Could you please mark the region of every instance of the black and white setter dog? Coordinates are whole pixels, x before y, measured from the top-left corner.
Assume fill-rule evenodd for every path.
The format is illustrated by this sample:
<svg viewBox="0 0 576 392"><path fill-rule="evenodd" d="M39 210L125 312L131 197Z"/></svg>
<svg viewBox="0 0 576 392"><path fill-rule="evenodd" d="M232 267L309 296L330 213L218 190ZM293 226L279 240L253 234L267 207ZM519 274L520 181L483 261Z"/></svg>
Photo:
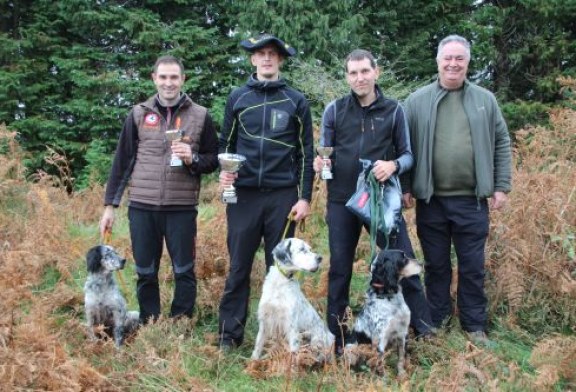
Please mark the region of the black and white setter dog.
<svg viewBox="0 0 576 392"><path fill-rule="evenodd" d="M366 294L366 301L354 324L353 331L358 343L370 342L377 347L378 353L383 354L388 346L396 347L398 355L398 375L402 377L405 373L404 368L405 351L410 319L410 311L404 299L399 282L402 278L420 273L422 267L416 260L407 258L402 250L382 250L372 262L370 286Z"/></svg>
<svg viewBox="0 0 576 392"><path fill-rule="evenodd" d="M294 277L301 271L307 271L314 272L318 270L322 257L313 252L308 244L302 240L295 238L290 238L281 241L273 250L275 264L271 266L263 284L262 294L258 308L258 319L259 327L254 349L252 355L252 359L259 359L263 350L265 342L271 339L286 339L291 353L297 353L303 340L309 341L311 350L318 354L318 361L330 360L334 337L327 328L324 322L302 292L298 280Z"/></svg>
<svg viewBox="0 0 576 392"><path fill-rule="evenodd" d="M112 247L105 245L93 246L88 252L86 256L88 275L84 286L85 298L85 313L89 339L96 340L96 336L94 332L94 326L103 325L107 334L113 336L116 347L121 347L125 337L137 329L139 324L139 311L126 311L126 301L120 292L113 276L113 272L124 268L126 260L120 256Z"/></svg>

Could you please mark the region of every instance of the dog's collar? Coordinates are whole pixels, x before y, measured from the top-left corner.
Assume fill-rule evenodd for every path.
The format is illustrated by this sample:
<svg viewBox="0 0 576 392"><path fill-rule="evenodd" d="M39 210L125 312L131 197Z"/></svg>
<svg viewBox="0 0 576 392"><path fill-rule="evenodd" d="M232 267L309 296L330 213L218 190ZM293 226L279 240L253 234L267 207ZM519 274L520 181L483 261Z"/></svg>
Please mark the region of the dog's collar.
<svg viewBox="0 0 576 392"><path fill-rule="evenodd" d="M288 271L282 268L280 264L276 261L275 262L275 266L281 274L285 277L290 280L294 279L296 280L300 280L302 273L301 271Z"/></svg>
<svg viewBox="0 0 576 392"><path fill-rule="evenodd" d="M387 299L389 300L393 298L397 293L388 293L390 292L379 293L374 286L375 285L371 285L368 290L369 294L371 293L373 295L377 298L380 299Z"/></svg>

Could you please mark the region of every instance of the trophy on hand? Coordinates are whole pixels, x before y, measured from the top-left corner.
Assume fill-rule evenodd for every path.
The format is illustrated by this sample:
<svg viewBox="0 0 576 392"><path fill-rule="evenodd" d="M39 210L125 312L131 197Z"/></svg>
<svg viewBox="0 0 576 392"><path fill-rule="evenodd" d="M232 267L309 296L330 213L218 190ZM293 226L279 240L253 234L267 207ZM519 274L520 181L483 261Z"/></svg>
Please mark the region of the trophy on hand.
<svg viewBox="0 0 576 392"><path fill-rule="evenodd" d="M333 177L329 163L329 157L332 153L333 151L333 147L318 146L317 149L318 154L320 155L323 160L323 166L321 172L321 179L324 180L329 180L333 178Z"/></svg>
<svg viewBox="0 0 576 392"><path fill-rule="evenodd" d="M221 169L223 171L231 173L237 173L247 158L243 155L230 153L222 153L218 154L218 158ZM237 203L237 197L235 189L233 185L231 185L225 188L221 196L222 202L229 204L233 204Z"/></svg>
<svg viewBox="0 0 576 392"><path fill-rule="evenodd" d="M175 141L179 141L182 139L183 133L179 128L179 119L178 117L176 124L177 129L167 130L165 132L166 140L170 141L171 143ZM175 167L183 166L183 162L176 154L172 153L170 161L170 166Z"/></svg>

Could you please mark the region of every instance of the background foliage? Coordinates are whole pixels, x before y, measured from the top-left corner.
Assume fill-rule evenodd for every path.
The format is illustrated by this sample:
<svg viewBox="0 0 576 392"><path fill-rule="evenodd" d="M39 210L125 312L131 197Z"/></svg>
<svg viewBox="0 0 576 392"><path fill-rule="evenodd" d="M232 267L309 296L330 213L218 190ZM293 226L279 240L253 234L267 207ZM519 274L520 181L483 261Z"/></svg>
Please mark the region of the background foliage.
<svg viewBox="0 0 576 392"><path fill-rule="evenodd" d="M72 188L85 188L88 177L104 181L124 117L130 107L154 92L149 76L153 62L158 55L168 53L182 57L187 68L186 90L199 103L208 107L219 124L225 99L231 88L244 82L250 69L237 43L244 37L262 31L275 33L300 50L298 60L287 65L286 74L312 101L315 114L319 114L329 95L322 90L345 92L347 88L319 86L305 74L309 70L322 70L322 79L338 86L342 78L342 60L350 50L360 46L373 51L386 72L382 82L388 94L401 98L418 86L432 80L437 72L434 60L438 41L447 34L457 33L468 37L474 46L469 78L493 90L500 98L512 130L527 124L546 121L546 107L561 100L557 77L576 75L576 2L561 0L443 0L300 0L217 0L210 2L195 0L70 0L54 2L49 0L0 0L0 122L19 132L19 140L27 155L24 161L29 174L39 170L56 174L44 160L49 148L63 152L71 163Z"/></svg>

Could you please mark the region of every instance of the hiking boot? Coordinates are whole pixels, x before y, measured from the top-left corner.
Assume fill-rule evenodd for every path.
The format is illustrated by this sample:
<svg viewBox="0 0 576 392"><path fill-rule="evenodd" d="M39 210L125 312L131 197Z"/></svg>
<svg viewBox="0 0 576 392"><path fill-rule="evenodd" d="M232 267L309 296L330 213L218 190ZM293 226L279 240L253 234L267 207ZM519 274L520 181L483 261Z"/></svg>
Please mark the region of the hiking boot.
<svg viewBox="0 0 576 392"><path fill-rule="evenodd" d="M468 339L474 344L478 346L490 347L494 347L494 343L490 340L488 338L485 332L483 331L475 331L471 332L467 332Z"/></svg>
<svg viewBox="0 0 576 392"><path fill-rule="evenodd" d="M222 340L219 344L219 351L224 354L228 354L230 353L237 348L237 346L233 341L229 340Z"/></svg>
<svg viewBox="0 0 576 392"><path fill-rule="evenodd" d="M434 329L431 329L423 333L416 336L416 341L431 342L436 338L437 334L435 327Z"/></svg>

